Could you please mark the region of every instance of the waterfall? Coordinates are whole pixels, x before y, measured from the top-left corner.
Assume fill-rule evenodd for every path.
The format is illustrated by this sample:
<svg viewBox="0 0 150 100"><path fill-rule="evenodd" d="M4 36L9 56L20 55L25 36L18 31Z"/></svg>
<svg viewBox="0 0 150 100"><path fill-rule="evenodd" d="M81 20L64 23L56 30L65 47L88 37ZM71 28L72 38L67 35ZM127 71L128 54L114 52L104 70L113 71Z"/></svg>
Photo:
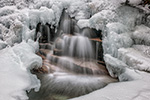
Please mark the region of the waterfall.
<svg viewBox="0 0 150 100"><path fill-rule="evenodd" d="M67 98L74 97L86 94L98 89L102 88L108 84L112 82L116 82L117 80L110 77L104 65L98 63L98 61L99 55L103 55L98 53L101 48L102 50L100 41L101 42L100 38L93 29L87 28L80 29L77 25L75 19L71 19L71 17L64 11L63 11L57 32L55 35L56 39L55 40L51 40L51 28L47 25L38 25L39 29L38 29L42 34L40 44L40 50L38 54L40 56L43 58L43 64L42 69L36 70L38 74L37 74L41 81L42 85L40 90L37 94L33 91L31 91L29 95L30 99L28 100L49 100L54 99L53 96L57 96L59 95L67 97ZM45 74L43 75L39 74L41 71ZM55 99L58 100L60 99Z"/></svg>
<svg viewBox="0 0 150 100"><path fill-rule="evenodd" d="M80 36L71 36L65 35L63 38L62 44L63 54L65 54L71 57L76 57L85 59L86 58L94 58L94 54L92 44L90 40L86 37Z"/></svg>
<svg viewBox="0 0 150 100"><path fill-rule="evenodd" d="M61 21L60 19L59 27L58 31L61 32L68 34L71 34L72 33L72 29L73 27L72 26L73 22L69 15L68 16L68 12L67 14L64 10L62 13ZM60 34L60 33L59 32L59 34Z"/></svg>

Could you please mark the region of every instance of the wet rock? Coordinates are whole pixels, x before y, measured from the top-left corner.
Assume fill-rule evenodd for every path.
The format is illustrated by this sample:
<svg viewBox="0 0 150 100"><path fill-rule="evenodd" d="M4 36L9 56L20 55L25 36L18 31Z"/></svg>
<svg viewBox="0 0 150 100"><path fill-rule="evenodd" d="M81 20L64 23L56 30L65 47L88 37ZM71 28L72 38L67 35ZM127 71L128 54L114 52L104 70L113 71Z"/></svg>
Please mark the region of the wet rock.
<svg viewBox="0 0 150 100"><path fill-rule="evenodd" d="M46 49L40 49L39 52L40 54L46 57L50 52L50 50Z"/></svg>
<svg viewBox="0 0 150 100"><path fill-rule="evenodd" d="M55 42L55 48L58 49L62 49L62 45L63 41L61 38L57 38L57 40Z"/></svg>
<svg viewBox="0 0 150 100"><path fill-rule="evenodd" d="M62 50L56 49L54 49L53 52L54 55L61 56L62 54Z"/></svg>
<svg viewBox="0 0 150 100"><path fill-rule="evenodd" d="M52 49L52 45L49 43L40 43L39 45L40 49L46 49L51 50Z"/></svg>
<svg viewBox="0 0 150 100"><path fill-rule="evenodd" d="M5 42L0 39L0 50L5 48L7 45Z"/></svg>

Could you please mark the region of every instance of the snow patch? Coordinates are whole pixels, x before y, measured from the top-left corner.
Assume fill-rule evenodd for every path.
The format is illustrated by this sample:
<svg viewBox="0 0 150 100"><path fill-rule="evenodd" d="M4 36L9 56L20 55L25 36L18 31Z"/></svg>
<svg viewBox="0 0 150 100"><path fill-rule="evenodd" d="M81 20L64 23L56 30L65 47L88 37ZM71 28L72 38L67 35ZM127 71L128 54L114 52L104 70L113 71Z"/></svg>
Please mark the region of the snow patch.
<svg viewBox="0 0 150 100"><path fill-rule="evenodd" d="M0 51L0 64L1 62L0 69L0 79L1 79L0 83L0 87L2 91L0 91L0 99L3 100L27 100L28 98L26 94L26 90L31 90L29 89L35 88L36 91L39 90L40 84L40 82L35 75L31 74L29 69L31 69L34 67L40 67L42 63L42 59L33 52L34 50L32 46L24 42L20 43L22 44L15 45L15 46L11 48L11 47L4 49Z"/></svg>

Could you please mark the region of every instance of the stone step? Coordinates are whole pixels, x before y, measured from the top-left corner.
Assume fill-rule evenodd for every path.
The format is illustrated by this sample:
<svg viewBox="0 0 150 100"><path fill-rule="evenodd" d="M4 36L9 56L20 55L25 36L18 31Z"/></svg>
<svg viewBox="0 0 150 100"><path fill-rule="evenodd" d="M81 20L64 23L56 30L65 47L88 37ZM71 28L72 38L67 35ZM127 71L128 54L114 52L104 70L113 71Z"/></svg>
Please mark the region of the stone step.
<svg viewBox="0 0 150 100"><path fill-rule="evenodd" d="M80 59L73 58L67 57L62 57L54 55L49 55L49 56L48 60L52 63L57 65L62 68L68 70L70 72L78 73L79 75L79 73L90 74L108 74L108 72L104 65L100 64L99 64L95 61L83 61Z"/></svg>
<svg viewBox="0 0 150 100"><path fill-rule="evenodd" d="M62 50L56 49L56 47L53 51L53 55L61 56L62 54Z"/></svg>
<svg viewBox="0 0 150 100"><path fill-rule="evenodd" d="M48 54L53 51L46 49L40 49L39 52L40 54L46 57L47 55Z"/></svg>
<svg viewBox="0 0 150 100"><path fill-rule="evenodd" d="M63 57L56 55L55 55L52 53L49 52L53 52L50 50L44 49L40 49L39 53L37 54L42 57L43 61L44 65L43 63L43 67L45 70L45 66L52 66L48 63L56 65L58 67L58 66L64 70L67 70L69 72L79 73L92 74L108 74L108 73L105 67L105 63L102 61L90 60L92 61L86 60L84 60L80 58ZM61 52L61 50L55 49L54 51L57 52ZM49 68L54 70L58 68L52 68L51 68L51 67ZM47 56L48 54L48 58Z"/></svg>
<svg viewBox="0 0 150 100"><path fill-rule="evenodd" d="M39 43L39 48L42 49L47 49L52 50L52 44L48 43Z"/></svg>

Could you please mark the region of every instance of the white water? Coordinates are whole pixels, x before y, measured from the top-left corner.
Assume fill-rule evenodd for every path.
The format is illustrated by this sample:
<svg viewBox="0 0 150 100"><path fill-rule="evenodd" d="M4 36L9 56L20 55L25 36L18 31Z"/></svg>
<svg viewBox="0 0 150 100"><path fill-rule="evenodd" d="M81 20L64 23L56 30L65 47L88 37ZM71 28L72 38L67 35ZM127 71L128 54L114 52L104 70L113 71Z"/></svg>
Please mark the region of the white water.
<svg viewBox="0 0 150 100"><path fill-rule="evenodd" d="M71 57L76 57L86 59L93 58L94 56L93 48L91 42L87 37L79 36L71 36L65 35L63 38L62 44L63 54L67 55Z"/></svg>

